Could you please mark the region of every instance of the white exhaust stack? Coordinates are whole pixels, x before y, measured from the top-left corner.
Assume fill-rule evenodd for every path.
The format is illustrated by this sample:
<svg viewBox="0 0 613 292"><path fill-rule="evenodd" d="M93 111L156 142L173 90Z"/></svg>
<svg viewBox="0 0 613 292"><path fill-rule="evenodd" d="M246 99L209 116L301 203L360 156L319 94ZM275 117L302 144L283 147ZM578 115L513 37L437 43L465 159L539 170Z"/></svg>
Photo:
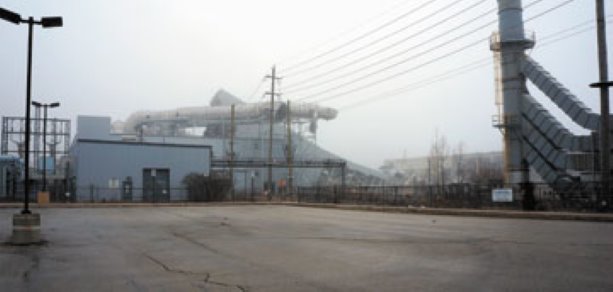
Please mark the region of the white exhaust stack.
<svg viewBox="0 0 613 292"><path fill-rule="evenodd" d="M495 55L495 59L499 60L500 78L498 85L502 99L502 109L499 121L504 137L505 183L522 183L522 172L526 166L522 164L522 159L526 154L523 148L521 114L523 94L527 93L526 88L526 82L523 76L521 68L525 50L533 46L534 42L526 39L523 24L523 13L521 0L498 0L499 12L499 33L494 33L490 42L490 47Z"/></svg>

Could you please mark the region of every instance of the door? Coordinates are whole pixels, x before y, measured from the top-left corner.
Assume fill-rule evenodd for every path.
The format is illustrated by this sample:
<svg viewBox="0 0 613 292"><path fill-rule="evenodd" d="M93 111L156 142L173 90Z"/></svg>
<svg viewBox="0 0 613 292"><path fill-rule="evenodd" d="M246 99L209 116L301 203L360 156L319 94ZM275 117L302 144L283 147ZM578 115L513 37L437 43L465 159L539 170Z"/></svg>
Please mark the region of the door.
<svg viewBox="0 0 613 292"><path fill-rule="evenodd" d="M143 201L148 202L170 202L170 196L169 169L143 168Z"/></svg>

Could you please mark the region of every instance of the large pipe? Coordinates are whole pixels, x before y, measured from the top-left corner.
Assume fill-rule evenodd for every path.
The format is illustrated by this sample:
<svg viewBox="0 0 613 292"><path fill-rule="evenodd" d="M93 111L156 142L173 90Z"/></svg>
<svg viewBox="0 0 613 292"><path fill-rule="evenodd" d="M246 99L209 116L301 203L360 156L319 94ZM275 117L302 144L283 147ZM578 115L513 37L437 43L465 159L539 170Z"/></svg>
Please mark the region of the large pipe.
<svg viewBox="0 0 613 292"><path fill-rule="evenodd" d="M231 116L230 106L205 106L203 107L186 107L162 111L142 111L136 112L129 116L123 125L123 133L137 133L139 126L148 123L180 121L185 123L189 126L205 126L226 121L230 122ZM332 108L324 107L310 103L302 103L292 105L292 119L311 119L315 118L329 120L336 118L338 111ZM266 102L261 103L239 104L235 105L235 117L236 123L248 123L256 121L263 117L267 117L270 105ZM275 111L284 110L285 104L277 104Z"/></svg>

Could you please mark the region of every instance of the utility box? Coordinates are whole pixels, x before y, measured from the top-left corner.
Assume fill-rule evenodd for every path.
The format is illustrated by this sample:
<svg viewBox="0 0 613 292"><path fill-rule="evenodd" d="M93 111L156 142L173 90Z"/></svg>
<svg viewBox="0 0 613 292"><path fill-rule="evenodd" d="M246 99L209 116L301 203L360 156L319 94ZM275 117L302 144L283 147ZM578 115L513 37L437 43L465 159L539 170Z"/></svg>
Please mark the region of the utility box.
<svg viewBox="0 0 613 292"><path fill-rule="evenodd" d="M132 201L133 185L132 179L129 175L122 183L122 200L125 201Z"/></svg>
<svg viewBox="0 0 613 292"><path fill-rule="evenodd" d="M41 191L37 193L37 203L40 204L48 204L50 201L49 196L50 198L49 192L45 191Z"/></svg>

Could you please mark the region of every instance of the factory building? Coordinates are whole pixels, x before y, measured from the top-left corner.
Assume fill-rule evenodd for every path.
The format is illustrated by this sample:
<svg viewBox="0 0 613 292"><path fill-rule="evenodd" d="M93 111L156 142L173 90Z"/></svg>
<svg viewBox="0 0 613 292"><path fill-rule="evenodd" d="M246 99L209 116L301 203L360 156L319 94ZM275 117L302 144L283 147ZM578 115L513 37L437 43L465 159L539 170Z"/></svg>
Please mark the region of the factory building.
<svg viewBox="0 0 613 292"><path fill-rule="evenodd" d="M212 151L211 146L205 145L173 143L161 143L125 140L120 136L110 135L111 123L110 117L86 117L80 116L77 122L77 135L71 147L71 157L74 181L73 188L77 196L76 201L133 201L156 202L183 201L188 200L188 195L182 181L190 172L208 176L210 171Z"/></svg>

